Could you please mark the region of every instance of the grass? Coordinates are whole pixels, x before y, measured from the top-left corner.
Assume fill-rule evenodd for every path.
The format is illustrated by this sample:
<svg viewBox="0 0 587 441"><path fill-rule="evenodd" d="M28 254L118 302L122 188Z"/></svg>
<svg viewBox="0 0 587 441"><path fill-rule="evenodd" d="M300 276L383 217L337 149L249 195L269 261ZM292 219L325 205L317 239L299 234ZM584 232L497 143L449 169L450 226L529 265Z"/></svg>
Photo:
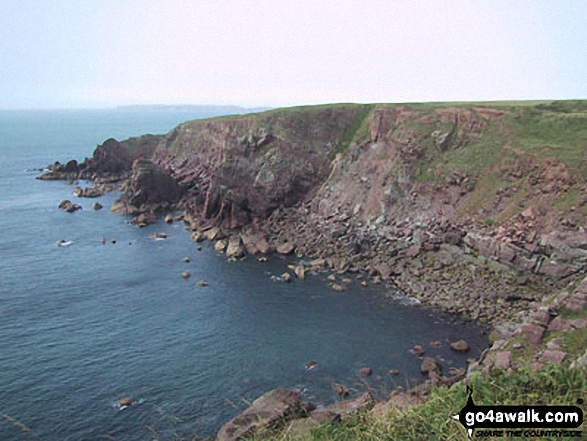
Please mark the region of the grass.
<svg viewBox="0 0 587 441"><path fill-rule="evenodd" d="M338 153L341 153L347 150L352 141L356 141L355 140L359 131L362 127L367 117L375 107L374 105L364 105L360 111L353 121L346 129L338 143L333 156L334 156Z"/></svg>
<svg viewBox="0 0 587 441"><path fill-rule="evenodd" d="M467 392L464 384L460 383L450 388L438 388L433 391L429 400L424 404L403 410L392 408L388 413L378 416L367 414L357 417L348 423L322 426L314 430L304 441L328 441L367 440L371 441L406 440L462 440L467 438L464 428L450 417L463 409L467 399ZM500 370L495 370L488 377L478 376L472 378L473 398L476 405L579 405L585 414L587 408L583 402L587 388L587 378L582 370L573 370L564 365L551 365L545 370L536 372L521 370L513 374ZM294 439L285 434L275 434L269 439L286 441ZM515 439L537 439L521 437Z"/></svg>

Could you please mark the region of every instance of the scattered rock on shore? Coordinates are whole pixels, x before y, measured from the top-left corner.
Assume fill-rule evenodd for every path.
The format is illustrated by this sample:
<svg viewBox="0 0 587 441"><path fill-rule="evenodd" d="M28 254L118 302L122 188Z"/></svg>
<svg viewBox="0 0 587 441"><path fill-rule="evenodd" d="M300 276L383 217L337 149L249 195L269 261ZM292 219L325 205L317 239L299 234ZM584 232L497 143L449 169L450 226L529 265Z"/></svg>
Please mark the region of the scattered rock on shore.
<svg viewBox="0 0 587 441"><path fill-rule="evenodd" d="M276 429L283 426L287 421L304 416L307 412L301 401L301 392L297 390L285 389L277 389L266 393L254 401L249 408L231 420L222 427L218 433L216 439L218 441L232 441L248 439L269 429Z"/></svg>
<svg viewBox="0 0 587 441"><path fill-rule="evenodd" d="M421 366L421 370L422 374L430 376L440 376L442 373L442 367L438 361L431 357L425 357L422 362Z"/></svg>

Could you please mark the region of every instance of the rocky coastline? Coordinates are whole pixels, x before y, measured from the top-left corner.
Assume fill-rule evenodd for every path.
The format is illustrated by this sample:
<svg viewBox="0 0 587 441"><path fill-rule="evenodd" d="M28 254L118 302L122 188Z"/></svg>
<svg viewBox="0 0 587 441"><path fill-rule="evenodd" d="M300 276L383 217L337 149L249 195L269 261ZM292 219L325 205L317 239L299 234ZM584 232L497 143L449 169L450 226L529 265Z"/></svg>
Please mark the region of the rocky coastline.
<svg viewBox="0 0 587 441"><path fill-rule="evenodd" d="M276 110L254 115L186 122L165 135L139 137L120 142L110 138L82 163L53 164L39 179L92 180L95 188L78 190L78 197L92 197L119 187L124 193L110 210L130 217L140 228L177 209L185 212L180 218L194 241L209 240L230 259L263 258L272 253L298 255L301 265L284 269L283 279L304 278L306 271L331 270L330 287L342 291L346 283L383 284L400 290L416 301L492 327L491 346L468 370L488 373L492 368L513 369L522 364L539 369L547 363L575 362L585 364L585 354L566 344L560 334L587 329L587 278L587 231L583 228L587 213L587 188L580 142L567 141L565 156L549 136L537 141L533 129L544 121L566 141L566 116L555 106L516 106L338 105ZM449 385L465 377L465 372L445 376L434 366L424 372L430 379L412 391L393 394L389 402L377 404L367 395L342 402L338 408L316 410L301 402L298 392L287 390L273 391L254 402L251 408L221 429L217 439L238 439L290 419L309 427L338 420L359 410L384 411L385 407L411 405L423 398L433 385ZM76 206L68 200L63 209L73 212ZM269 420L260 424L258 414L270 414ZM582 162L576 164L575 149Z"/></svg>

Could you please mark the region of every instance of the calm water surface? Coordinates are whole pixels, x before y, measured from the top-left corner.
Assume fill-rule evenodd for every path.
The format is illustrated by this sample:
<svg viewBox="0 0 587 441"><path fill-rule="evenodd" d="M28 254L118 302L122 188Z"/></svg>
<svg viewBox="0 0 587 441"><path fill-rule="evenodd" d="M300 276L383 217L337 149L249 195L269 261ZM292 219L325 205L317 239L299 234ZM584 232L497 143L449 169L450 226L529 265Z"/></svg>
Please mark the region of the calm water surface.
<svg viewBox="0 0 587 441"><path fill-rule="evenodd" d="M210 435L262 393L276 387L303 387L306 399L326 404L337 400L331 386L334 381L348 385L356 394L368 387L382 394L421 378L418 359L408 352L413 345L442 340L442 348L428 348L428 354L443 356L445 367L461 367L486 346L486 338L474 327L443 319L428 309L404 306L391 298L389 291L362 289L356 284L343 293L333 293L325 282L327 274L315 274L290 284L273 282L269 276L281 274L289 262L276 258L262 264L252 259L230 264L206 243L200 252L180 225L159 223L140 230L105 209L93 212L91 205L96 199L76 199L84 209L70 215L56 208L63 199L73 199L72 187L63 182L38 182L30 169L91 155L95 146L110 137L121 139L146 133L165 133L182 121L206 115L107 110L102 111L0 112L0 329L0 440L172 439L176 436ZM465 338L473 348L467 356L451 353L446 342ZM136 398L140 404L119 412L114 406L118 398L125 396ZM367 380L356 377L357 368L371 366L375 374ZM106 208L117 198L116 193L97 198ZM165 240L152 240L148 235L162 230L170 236ZM318 361L318 368L307 372L303 365L310 359ZM56 247L60 238L73 241L69 247ZM392 378L386 374L391 369L400 369L401 375ZM100 238L116 238L116 244L101 244ZM200 278L209 282L208 288L195 285ZM193 277L183 280L181 273L187 270Z"/></svg>

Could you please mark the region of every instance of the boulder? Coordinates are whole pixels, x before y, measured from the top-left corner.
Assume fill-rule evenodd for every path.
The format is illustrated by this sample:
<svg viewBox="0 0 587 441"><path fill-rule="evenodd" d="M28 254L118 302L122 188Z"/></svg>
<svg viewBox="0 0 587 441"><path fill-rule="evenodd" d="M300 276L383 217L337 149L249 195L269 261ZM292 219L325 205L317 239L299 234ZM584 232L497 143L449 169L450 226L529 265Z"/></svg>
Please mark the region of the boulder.
<svg viewBox="0 0 587 441"><path fill-rule="evenodd" d="M117 214L125 216L135 216L140 214L140 210L135 206L129 203L126 197L123 196L114 202L111 206L110 211Z"/></svg>
<svg viewBox="0 0 587 441"><path fill-rule="evenodd" d="M334 283L330 285L332 290L336 292L340 292L344 291L344 287L339 284Z"/></svg>
<svg viewBox="0 0 587 441"><path fill-rule="evenodd" d="M544 327L534 324L530 324L522 328L522 336L526 342L533 346L538 346L541 342L545 331Z"/></svg>
<svg viewBox="0 0 587 441"><path fill-rule="evenodd" d="M281 275L281 279L282 281L287 283L291 282L291 275L288 273L286 272Z"/></svg>
<svg viewBox="0 0 587 441"><path fill-rule="evenodd" d="M64 200L59 204L59 208L67 212L71 213L83 209L80 205L72 203L70 200Z"/></svg>
<svg viewBox="0 0 587 441"><path fill-rule="evenodd" d="M496 352L494 355L494 366L498 368L504 369L508 369L511 367L512 357L512 353L509 351L502 351L500 352Z"/></svg>
<svg viewBox="0 0 587 441"><path fill-rule="evenodd" d="M204 236L202 233L195 231L197 232L193 232L190 237L191 240L197 242L201 242L204 240Z"/></svg>
<svg viewBox="0 0 587 441"><path fill-rule="evenodd" d="M559 364L563 362L567 356L565 352L558 350L545 350L542 354L539 359L540 362L547 363Z"/></svg>
<svg viewBox="0 0 587 441"><path fill-rule="evenodd" d="M305 278L305 271L304 267L300 265L301 266L296 266L294 269L295 274L298 279L304 280Z"/></svg>
<svg viewBox="0 0 587 441"><path fill-rule="evenodd" d="M140 226L144 226L155 223L157 219L156 218L155 214L151 212L145 212L147 213L142 213L137 216L133 218L131 222Z"/></svg>
<svg viewBox="0 0 587 441"><path fill-rule="evenodd" d="M240 236L239 234L230 236L226 250L226 254L228 257L239 258L244 256L245 250Z"/></svg>
<svg viewBox="0 0 587 441"><path fill-rule="evenodd" d="M425 353L426 352L421 345L415 345L411 350L412 353L418 356L423 356Z"/></svg>
<svg viewBox="0 0 587 441"><path fill-rule="evenodd" d="M169 224L173 223L174 219L172 215L171 214L167 214L164 219L165 222Z"/></svg>
<svg viewBox="0 0 587 441"><path fill-rule="evenodd" d="M354 399L341 401L314 412L312 414L321 411L331 416L337 414L342 422L348 421L358 414L358 413L365 412L371 409L375 406L376 402L373 396L370 392L366 392Z"/></svg>
<svg viewBox="0 0 587 441"><path fill-rule="evenodd" d="M187 271L186 271L182 273L182 277L187 279L188 278L192 275Z"/></svg>
<svg viewBox="0 0 587 441"><path fill-rule="evenodd" d="M421 370L422 374L430 376L440 376L442 373L442 367L439 362L435 359L431 357L425 357L422 362L421 366Z"/></svg>
<svg viewBox="0 0 587 441"><path fill-rule="evenodd" d="M211 228L204 233L204 236L207 240L212 241L220 237L221 236L220 229L216 227L212 227L214 228Z"/></svg>
<svg viewBox="0 0 587 441"><path fill-rule="evenodd" d="M459 340L459 341L451 343L450 346L451 349L456 352L463 353L467 352L471 349L470 348L468 344L465 340Z"/></svg>
<svg viewBox="0 0 587 441"><path fill-rule="evenodd" d="M119 399L117 404L119 408L120 408L132 405L134 402L135 401L131 398L127 397L124 397Z"/></svg>
<svg viewBox="0 0 587 441"><path fill-rule="evenodd" d="M103 206L98 202L96 202L92 204L92 208L95 210L99 210L103 208Z"/></svg>
<svg viewBox="0 0 587 441"><path fill-rule="evenodd" d="M333 387L335 391L340 397L344 398L348 396L349 394L349 390L346 386L336 383L333 385Z"/></svg>
<svg viewBox="0 0 587 441"><path fill-rule="evenodd" d="M215 243L214 248L216 252L223 252L226 250L227 246L228 245L226 240L219 240Z"/></svg>
<svg viewBox="0 0 587 441"><path fill-rule="evenodd" d="M277 429L281 427L290 420L305 416L306 410L302 403L300 398L301 392L297 390L285 389L277 389L264 394L253 402L250 407L224 425L217 434L216 441L234 441L252 438L268 430Z"/></svg>
<svg viewBox="0 0 587 441"><path fill-rule="evenodd" d="M97 197L101 196L105 193L97 188L91 187L82 188L78 186L79 187L75 187L73 193L78 197L94 198Z"/></svg>
<svg viewBox="0 0 587 441"><path fill-rule="evenodd" d="M197 282L197 285L201 287L205 287L209 285L208 282L204 281L205 280L201 280Z"/></svg>
<svg viewBox="0 0 587 441"><path fill-rule="evenodd" d="M285 242L277 247L276 251L280 254L285 255L287 255L292 253L294 249L294 245L290 242Z"/></svg>

